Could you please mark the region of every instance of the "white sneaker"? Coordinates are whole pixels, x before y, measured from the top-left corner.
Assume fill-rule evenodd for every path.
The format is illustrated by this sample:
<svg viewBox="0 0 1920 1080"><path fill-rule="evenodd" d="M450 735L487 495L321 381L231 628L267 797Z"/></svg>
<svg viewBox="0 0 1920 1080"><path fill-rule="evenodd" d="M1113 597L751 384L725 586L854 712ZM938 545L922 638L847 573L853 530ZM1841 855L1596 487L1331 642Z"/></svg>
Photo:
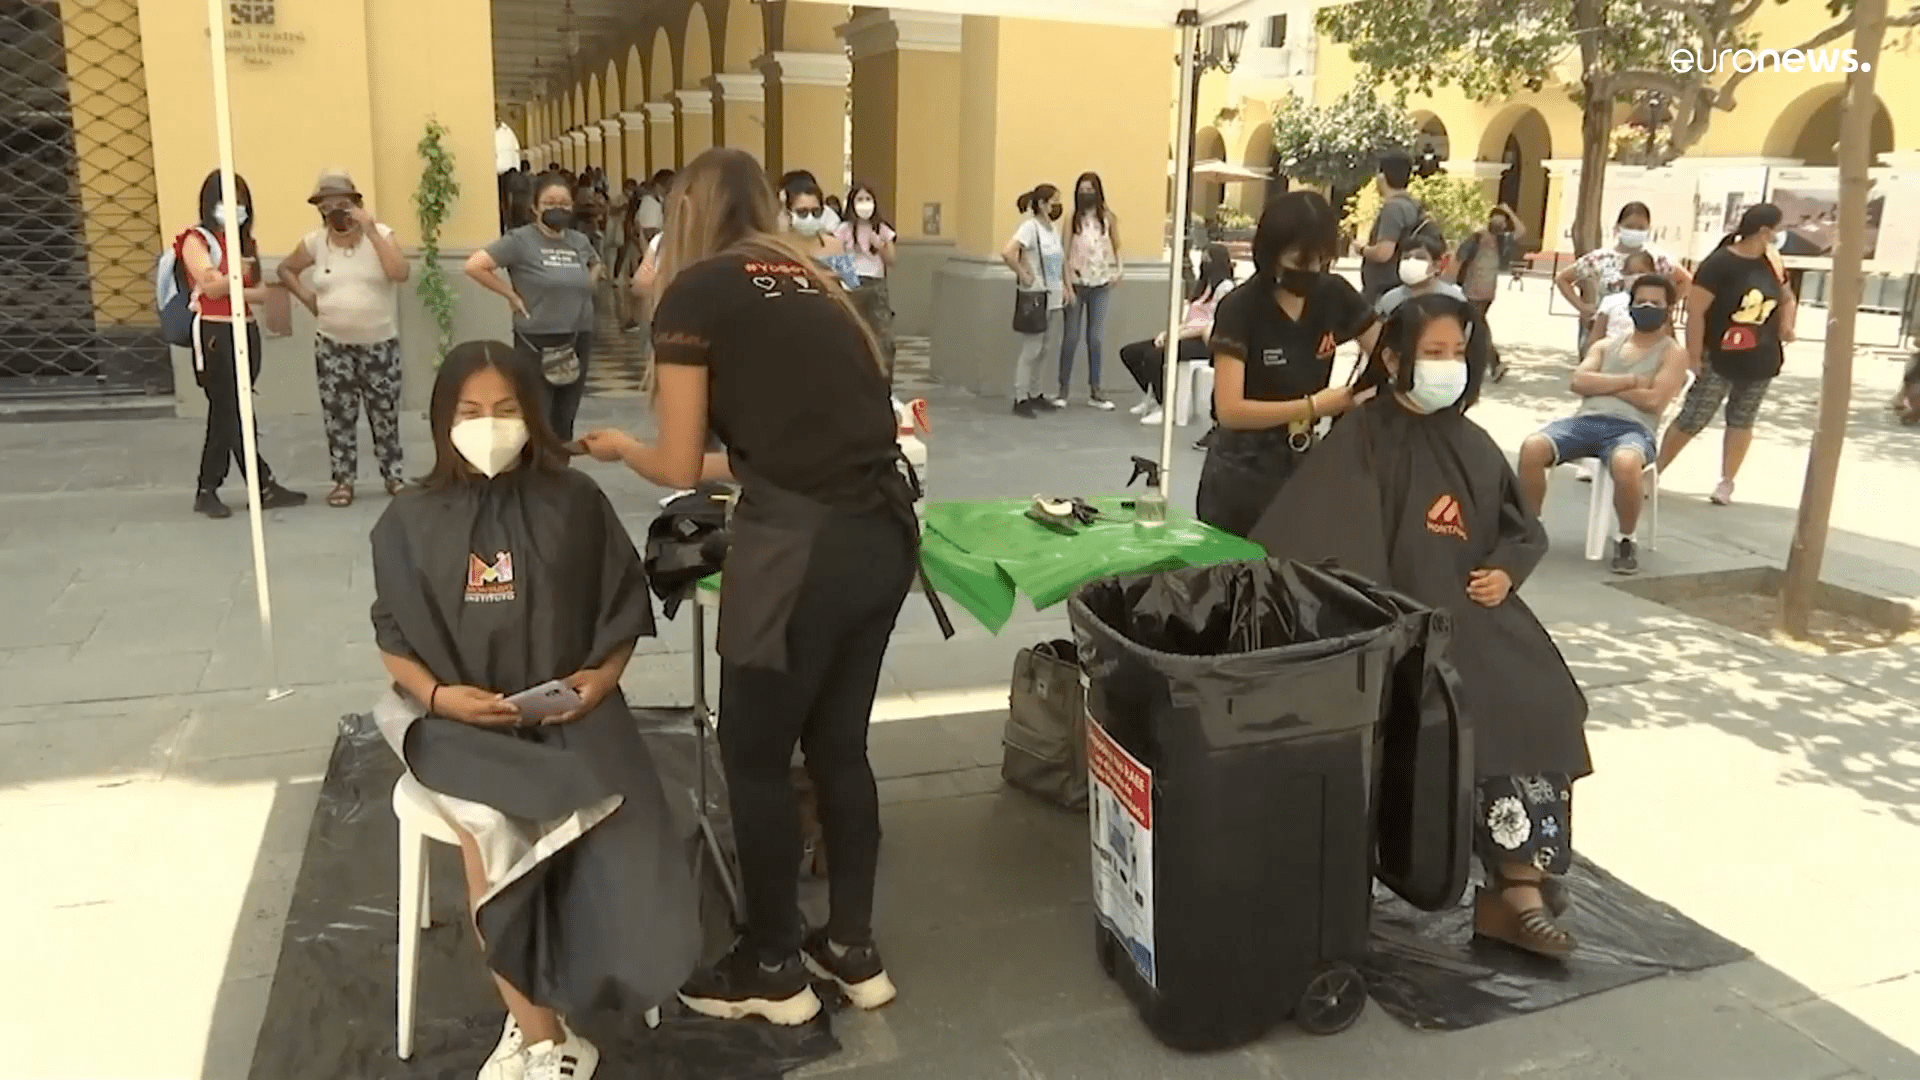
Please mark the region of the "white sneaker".
<svg viewBox="0 0 1920 1080"><path fill-rule="evenodd" d="M1142 415L1140 422L1143 426L1156 426L1162 424L1164 420L1164 409L1156 407Z"/></svg>
<svg viewBox="0 0 1920 1080"><path fill-rule="evenodd" d="M1134 416L1142 416L1155 409L1153 401L1149 398L1144 398L1130 409L1130 414ZM1896 404L1895 408L1899 408Z"/></svg>
<svg viewBox="0 0 1920 1080"><path fill-rule="evenodd" d="M526 1052L525 1080L590 1080L596 1070L600 1057L598 1050L580 1035L570 1033L568 1039L562 1043L544 1042L530 1047Z"/></svg>
<svg viewBox="0 0 1920 1080"><path fill-rule="evenodd" d="M479 1073L478 1080L523 1080L526 1068L525 1045L523 1036L514 1019L509 1015L498 1044L486 1060Z"/></svg>
<svg viewBox="0 0 1920 1080"><path fill-rule="evenodd" d="M1089 406L1097 410L1104 411L1113 411L1116 407L1112 402L1102 397L1090 397Z"/></svg>
<svg viewBox="0 0 1920 1080"><path fill-rule="evenodd" d="M1712 504L1723 506L1730 505L1734 488L1734 481L1727 479L1722 479L1713 490L1709 497Z"/></svg>
<svg viewBox="0 0 1920 1080"><path fill-rule="evenodd" d="M1069 403L1068 399L1063 395L1046 399L1052 409L1063 410L1067 408Z"/></svg>

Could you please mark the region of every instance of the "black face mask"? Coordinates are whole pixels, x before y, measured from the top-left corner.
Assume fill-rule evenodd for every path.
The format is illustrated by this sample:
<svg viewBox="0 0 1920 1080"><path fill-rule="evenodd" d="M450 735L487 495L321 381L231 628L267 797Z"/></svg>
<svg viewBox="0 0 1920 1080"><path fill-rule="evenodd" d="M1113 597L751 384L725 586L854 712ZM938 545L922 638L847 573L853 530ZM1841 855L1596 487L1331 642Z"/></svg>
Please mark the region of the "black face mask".
<svg viewBox="0 0 1920 1080"><path fill-rule="evenodd" d="M323 213L323 218L327 224L333 231L343 233L350 231L353 225L351 212L343 208L336 208Z"/></svg>
<svg viewBox="0 0 1920 1080"><path fill-rule="evenodd" d="M1287 267L1282 267L1279 272L1277 280L1281 289L1294 295L1304 297L1308 295L1323 277L1322 273L1318 271Z"/></svg>
<svg viewBox="0 0 1920 1080"><path fill-rule="evenodd" d="M1055 221L1059 220L1063 214L1063 207L1057 204L1048 207L1048 218Z"/></svg>
<svg viewBox="0 0 1920 1080"><path fill-rule="evenodd" d="M1083 212L1095 209L1097 205L1097 195L1093 193L1081 192L1076 195L1076 205L1078 210Z"/></svg>
<svg viewBox="0 0 1920 1080"><path fill-rule="evenodd" d="M557 232L562 231L572 226L575 220L575 215L573 211L556 207L547 209L540 213L540 222L549 229Z"/></svg>
<svg viewBox="0 0 1920 1080"><path fill-rule="evenodd" d="M1639 332L1651 333L1664 327L1668 319L1668 312L1666 308L1653 304L1635 304L1629 308L1630 318Z"/></svg>

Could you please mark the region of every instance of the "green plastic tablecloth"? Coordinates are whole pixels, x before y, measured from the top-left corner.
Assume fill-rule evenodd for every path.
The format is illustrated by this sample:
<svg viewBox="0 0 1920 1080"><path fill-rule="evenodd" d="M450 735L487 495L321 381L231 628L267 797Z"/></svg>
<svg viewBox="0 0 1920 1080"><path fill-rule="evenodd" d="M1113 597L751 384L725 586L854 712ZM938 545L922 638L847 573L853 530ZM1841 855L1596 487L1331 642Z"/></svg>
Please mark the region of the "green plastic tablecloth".
<svg viewBox="0 0 1920 1080"><path fill-rule="evenodd" d="M958 603L989 630L997 634L1011 618L1019 594L1025 593L1038 611L1063 601L1079 586L1093 580L1182 567L1264 558L1264 549L1170 508L1166 524L1152 528L1138 528L1123 496L1088 499L1103 515L1069 536L1039 524L1026 516L1031 500L1011 500L929 503L926 508L920 562L937 591ZM719 575L703 580L701 589L718 591Z"/></svg>

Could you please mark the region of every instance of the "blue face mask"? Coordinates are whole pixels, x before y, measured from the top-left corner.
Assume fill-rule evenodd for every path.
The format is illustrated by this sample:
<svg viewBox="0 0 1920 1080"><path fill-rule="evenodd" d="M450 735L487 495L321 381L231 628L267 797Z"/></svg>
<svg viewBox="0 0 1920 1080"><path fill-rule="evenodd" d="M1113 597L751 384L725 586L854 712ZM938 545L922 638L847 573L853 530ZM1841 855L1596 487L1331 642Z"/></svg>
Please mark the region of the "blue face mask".
<svg viewBox="0 0 1920 1080"><path fill-rule="evenodd" d="M225 203L215 205L213 213L213 220L215 224L225 226ZM250 218L248 207L243 204L238 206L238 219L237 226L244 229Z"/></svg>

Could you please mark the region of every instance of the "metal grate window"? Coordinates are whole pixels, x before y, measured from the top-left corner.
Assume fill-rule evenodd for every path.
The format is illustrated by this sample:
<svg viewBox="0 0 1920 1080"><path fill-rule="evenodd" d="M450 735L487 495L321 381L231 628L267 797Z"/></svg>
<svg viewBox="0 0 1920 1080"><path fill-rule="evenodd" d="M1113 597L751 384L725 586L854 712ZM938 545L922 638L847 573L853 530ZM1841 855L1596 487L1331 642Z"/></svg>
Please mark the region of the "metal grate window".
<svg viewBox="0 0 1920 1080"><path fill-rule="evenodd" d="M162 244L136 0L0 0L0 396L172 392L170 355L159 330L152 289L152 272Z"/></svg>

